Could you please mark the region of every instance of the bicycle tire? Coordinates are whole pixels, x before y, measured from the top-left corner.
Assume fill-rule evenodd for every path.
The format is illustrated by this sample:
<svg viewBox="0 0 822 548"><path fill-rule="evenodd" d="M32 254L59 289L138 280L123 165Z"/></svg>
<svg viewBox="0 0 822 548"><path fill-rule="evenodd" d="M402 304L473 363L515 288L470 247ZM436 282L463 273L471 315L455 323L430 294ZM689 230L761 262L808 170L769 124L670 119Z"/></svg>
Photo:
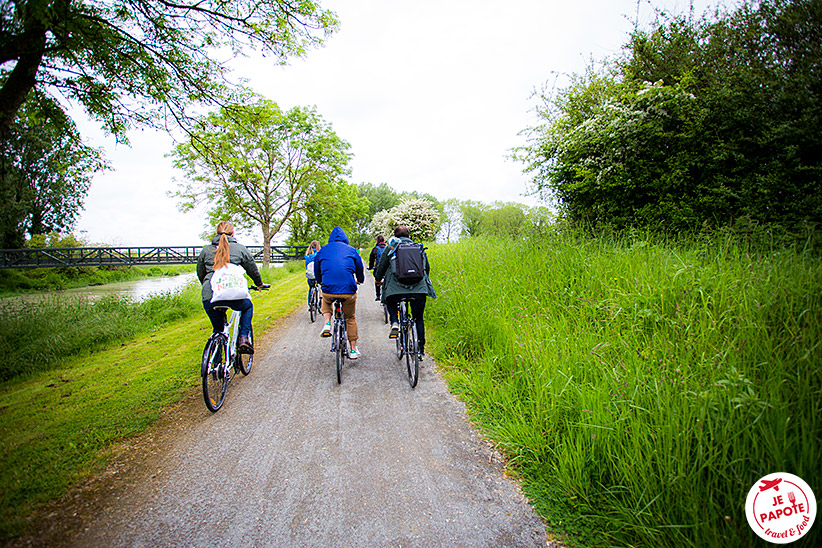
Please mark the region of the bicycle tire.
<svg viewBox="0 0 822 548"><path fill-rule="evenodd" d="M389 316L388 309L387 305L383 304L382 308L383 308L384 319L384 323L387 324L389 323Z"/></svg>
<svg viewBox="0 0 822 548"><path fill-rule="evenodd" d="M230 378L228 371L224 366L226 358L226 344L221 337L214 337L209 340L204 351L201 370L203 394L206 407L212 412L218 411L224 403Z"/></svg>
<svg viewBox="0 0 822 548"><path fill-rule="evenodd" d="M236 364L238 368L244 376L247 376L251 371L253 364L253 354L248 354L240 353L237 348L236 357ZM253 326L249 334L249 340L253 343Z"/></svg>
<svg viewBox="0 0 822 548"><path fill-rule="evenodd" d="M309 309L310 319L313 324L316 318L317 312L317 291L316 287L312 287L310 290L309 305Z"/></svg>
<svg viewBox="0 0 822 548"><path fill-rule="evenodd" d="M408 379L411 388L415 388L417 384L419 376L419 359L417 339L417 331L415 322L409 321L407 329L407 337L406 335L407 346L405 354Z"/></svg>
<svg viewBox="0 0 822 548"><path fill-rule="evenodd" d="M336 343L335 347L336 369L337 382L341 385L341 378L342 368L345 358L345 352L344 331L341 327L339 320L335 320L335 337Z"/></svg>
<svg viewBox="0 0 822 548"><path fill-rule="evenodd" d="M404 328L408 321L407 314L407 310L405 302L400 302L398 309L398 317L400 324L399 332L397 338L395 339L396 343L396 355L398 360L402 359L404 355L405 342L404 341L405 330Z"/></svg>

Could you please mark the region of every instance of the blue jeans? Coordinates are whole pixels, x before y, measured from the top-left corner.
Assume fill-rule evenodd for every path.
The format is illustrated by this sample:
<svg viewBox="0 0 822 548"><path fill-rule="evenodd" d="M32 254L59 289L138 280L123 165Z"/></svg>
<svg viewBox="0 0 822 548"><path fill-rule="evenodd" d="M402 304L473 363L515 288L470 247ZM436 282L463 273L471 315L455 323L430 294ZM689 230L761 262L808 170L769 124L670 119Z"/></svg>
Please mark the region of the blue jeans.
<svg viewBox="0 0 822 548"><path fill-rule="evenodd" d="M203 307L212 324L214 333L222 332L227 319L225 311L213 309L216 306L226 306L241 313L239 325L239 336L250 337L253 313L253 305L250 299L222 301L214 303L207 300L203 300Z"/></svg>

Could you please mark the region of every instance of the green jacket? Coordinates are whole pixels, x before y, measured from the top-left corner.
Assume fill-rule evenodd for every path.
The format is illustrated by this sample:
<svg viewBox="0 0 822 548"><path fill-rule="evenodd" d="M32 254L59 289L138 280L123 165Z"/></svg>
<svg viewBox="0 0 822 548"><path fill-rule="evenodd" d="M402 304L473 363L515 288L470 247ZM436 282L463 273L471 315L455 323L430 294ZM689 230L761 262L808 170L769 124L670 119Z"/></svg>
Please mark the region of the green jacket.
<svg viewBox="0 0 822 548"><path fill-rule="evenodd" d="M425 274L422 280L413 286L408 286L400 283L396 278L393 271L394 247L389 243L384 249L379 262L374 272L374 276L377 281L383 280L383 284L381 294L382 302L387 297L400 294L423 294L436 299L436 294L432 283L429 276L430 270L430 265L428 261L427 254L424 253L425 266ZM414 243L410 238L400 238L399 243ZM394 237L388 242L395 242Z"/></svg>
<svg viewBox="0 0 822 548"><path fill-rule="evenodd" d="M202 285L202 301L210 301L212 296L211 283L210 283L213 272L214 259L219 241L219 235L212 239L211 245L204 247L199 255L197 263L197 276ZM257 266L251 254L246 247L238 243L233 236L228 236L230 262L240 266L244 269L255 285L259 286L263 283Z"/></svg>

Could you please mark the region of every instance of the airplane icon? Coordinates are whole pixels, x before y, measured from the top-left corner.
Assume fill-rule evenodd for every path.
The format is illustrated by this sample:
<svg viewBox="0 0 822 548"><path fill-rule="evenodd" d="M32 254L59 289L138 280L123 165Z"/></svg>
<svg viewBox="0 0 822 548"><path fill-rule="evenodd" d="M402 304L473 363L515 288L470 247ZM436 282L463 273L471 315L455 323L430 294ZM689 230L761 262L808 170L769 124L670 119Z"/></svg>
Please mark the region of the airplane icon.
<svg viewBox="0 0 822 548"><path fill-rule="evenodd" d="M773 480L762 480L762 485L758 488L760 488L760 493L773 487L778 492L778 484L783 481L781 478L777 478Z"/></svg>

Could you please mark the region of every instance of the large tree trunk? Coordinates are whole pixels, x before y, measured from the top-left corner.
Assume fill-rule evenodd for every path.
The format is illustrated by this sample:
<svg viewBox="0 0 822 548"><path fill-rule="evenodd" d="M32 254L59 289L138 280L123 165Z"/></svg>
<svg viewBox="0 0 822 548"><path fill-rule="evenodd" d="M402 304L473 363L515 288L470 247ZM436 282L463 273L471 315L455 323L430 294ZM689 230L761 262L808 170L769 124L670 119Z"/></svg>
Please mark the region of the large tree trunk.
<svg viewBox="0 0 822 548"><path fill-rule="evenodd" d="M20 36L21 48L30 53L23 53L17 57L17 63L0 90L0 138L7 134L9 128L14 119L17 112L25 101L30 91L34 88L36 81L36 74L42 61L45 44L45 28L39 25L35 25Z"/></svg>
<svg viewBox="0 0 822 548"><path fill-rule="evenodd" d="M274 235L269 227L264 226L262 227L263 239L263 256L262 263L264 269L268 269L270 265L271 255L271 240Z"/></svg>

